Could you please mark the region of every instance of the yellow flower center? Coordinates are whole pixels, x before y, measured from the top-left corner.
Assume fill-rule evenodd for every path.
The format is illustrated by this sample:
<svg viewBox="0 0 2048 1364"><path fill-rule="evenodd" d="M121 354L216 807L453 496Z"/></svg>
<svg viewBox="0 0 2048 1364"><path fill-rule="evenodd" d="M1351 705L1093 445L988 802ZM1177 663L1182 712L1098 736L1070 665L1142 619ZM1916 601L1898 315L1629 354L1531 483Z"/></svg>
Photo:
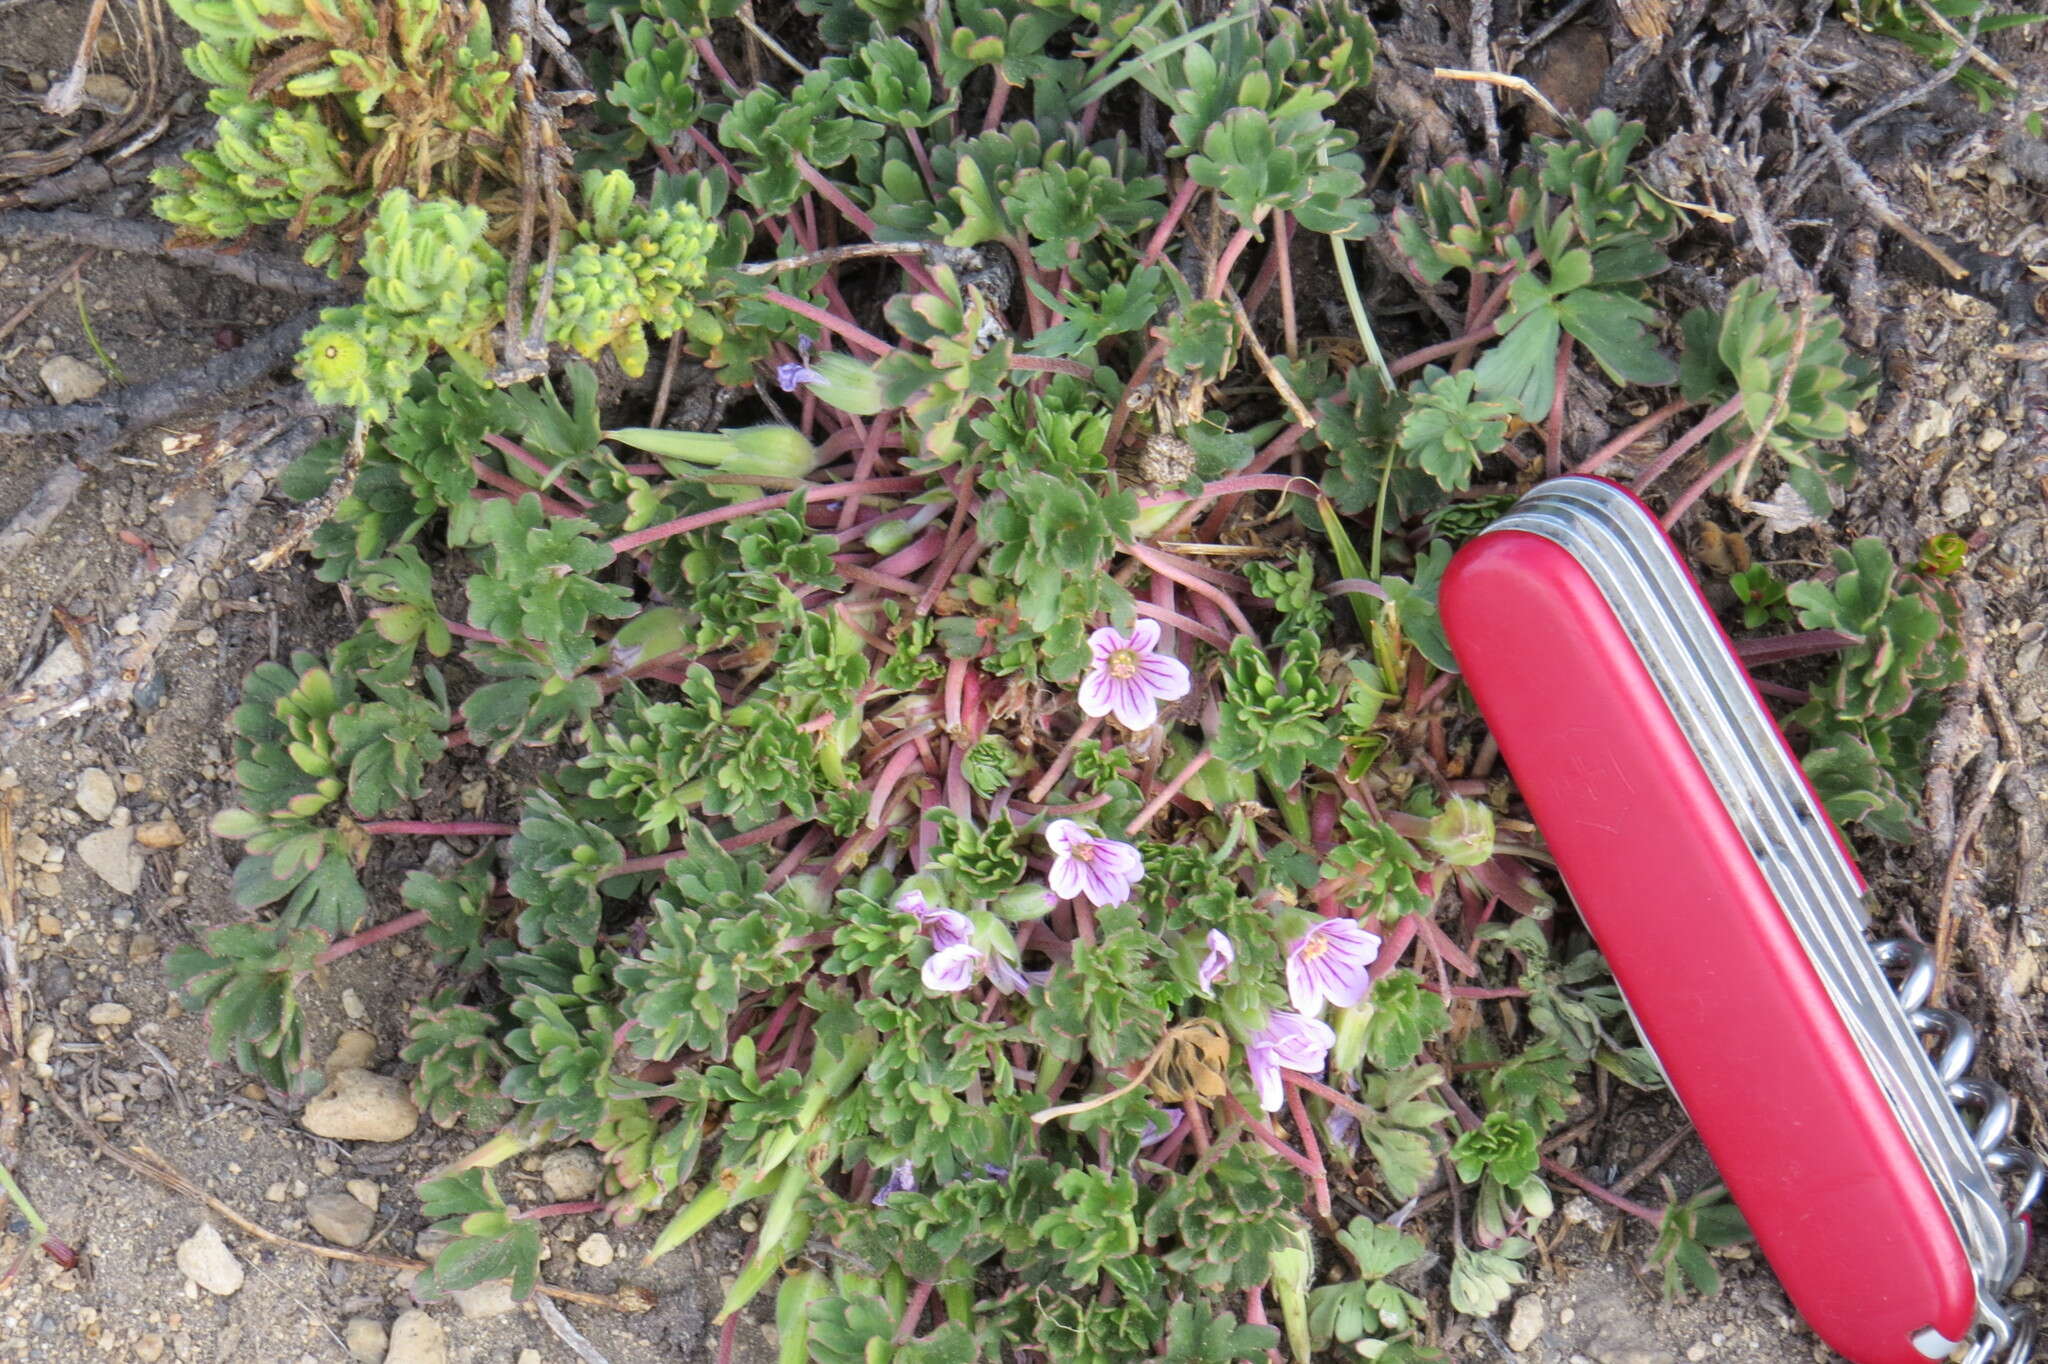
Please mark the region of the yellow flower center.
<svg viewBox="0 0 2048 1364"><path fill-rule="evenodd" d="M1130 648L1121 648L1110 653L1107 662L1107 668L1110 677L1117 680L1129 680L1138 676L1140 661L1137 652Z"/></svg>
<svg viewBox="0 0 2048 1364"><path fill-rule="evenodd" d="M1084 863L1091 863L1096 854L1096 850L1093 843L1089 841L1083 841L1072 846L1069 855L1075 859Z"/></svg>
<svg viewBox="0 0 2048 1364"><path fill-rule="evenodd" d="M1311 933L1305 940L1297 952L1300 960L1306 962L1315 960L1325 953L1329 946L1327 938L1318 933Z"/></svg>

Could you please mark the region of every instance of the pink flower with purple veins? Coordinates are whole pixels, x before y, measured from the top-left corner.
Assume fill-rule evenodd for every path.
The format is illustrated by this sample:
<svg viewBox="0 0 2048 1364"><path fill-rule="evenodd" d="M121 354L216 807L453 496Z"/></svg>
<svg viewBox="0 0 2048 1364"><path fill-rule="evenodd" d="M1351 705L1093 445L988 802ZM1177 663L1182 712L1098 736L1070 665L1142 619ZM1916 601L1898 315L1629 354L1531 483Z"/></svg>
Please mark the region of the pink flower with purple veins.
<svg viewBox="0 0 2048 1364"><path fill-rule="evenodd" d="M943 993L958 993L971 986L982 970L986 958L984 953L965 940L937 949L928 956L920 970L921 980L928 989Z"/></svg>
<svg viewBox="0 0 2048 1364"><path fill-rule="evenodd" d="M1227 935L1218 930L1211 929L1207 933L1206 941L1207 951L1198 968L1198 981L1205 993L1234 963L1237 954L1234 945Z"/></svg>
<svg viewBox="0 0 2048 1364"><path fill-rule="evenodd" d="M1266 1026L1251 1038L1247 1050L1247 1062L1264 1111L1278 1111L1286 1101L1280 1071L1284 1069L1312 1076L1320 1075L1325 1068L1328 1054L1336 1039L1332 1028L1318 1020L1285 1010L1273 1010Z"/></svg>
<svg viewBox="0 0 2048 1364"><path fill-rule="evenodd" d="M1096 717L1111 715L1133 732L1147 730L1157 722L1159 702L1176 700L1188 694L1191 684L1188 669L1180 661L1159 650L1160 627L1154 620L1140 619L1127 636L1108 626L1097 630L1090 636L1091 661L1077 695L1083 713Z"/></svg>
<svg viewBox="0 0 2048 1364"><path fill-rule="evenodd" d="M1378 955L1381 939L1350 919L1323 919L1290 946L1285 970L1290 999L1296 1010L1311 1017L1320 1013L1326 1001L1348 1008L1361 1002L1371 987L1370 969Z"/></svg>
<svg viewBox="0 0 2048 1364"><path fill-rule="evenodd" d="M937 951L968 942L972 932L972 925L965 915L948 908L930 905L920 891L909 891L897 900L896 909L917 919L920 932L930 940Z"/></svg>
<svg viewBox="0 0 2048 1364"><path fill-rule="evenodd" d="M1085 895L1096 907L1119 905L1130 898L1132 888L1145 876L1142 857L1133 845L1089 834L1083 827L1072 820L1055 820L1046 830L1046 839L1055 856L1048 882L1053 892L1065 899Z"/></svg>

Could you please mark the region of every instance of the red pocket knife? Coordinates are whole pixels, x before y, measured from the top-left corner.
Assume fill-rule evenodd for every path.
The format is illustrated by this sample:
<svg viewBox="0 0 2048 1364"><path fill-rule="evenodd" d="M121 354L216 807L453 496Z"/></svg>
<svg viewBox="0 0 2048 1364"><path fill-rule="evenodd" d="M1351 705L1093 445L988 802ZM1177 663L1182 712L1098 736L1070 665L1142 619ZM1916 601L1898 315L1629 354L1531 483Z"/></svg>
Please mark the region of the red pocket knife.
<svg viewBox="0 0 2048 1364"><path fill-rule="evenodd" d="M2028 1253L2027 1211L2045 1182L2042 1160L2008 1139L2014 1110L2004 1090L1968 1075L1976 1036L1962 1016L1927 1006L1934 964L1920 943L1866 939L1862 879L1679 557L1644 506L1605 480L1569 476L1542 484L1456 555L1441 585L1441 618L1467 683L1638 1023L1792 1301L1821 1338L1855 1364L1915 1364L1960 1355L1969 1364L2030 1359L2037 1329L2030 1313L2003 1299Z"/></svg>

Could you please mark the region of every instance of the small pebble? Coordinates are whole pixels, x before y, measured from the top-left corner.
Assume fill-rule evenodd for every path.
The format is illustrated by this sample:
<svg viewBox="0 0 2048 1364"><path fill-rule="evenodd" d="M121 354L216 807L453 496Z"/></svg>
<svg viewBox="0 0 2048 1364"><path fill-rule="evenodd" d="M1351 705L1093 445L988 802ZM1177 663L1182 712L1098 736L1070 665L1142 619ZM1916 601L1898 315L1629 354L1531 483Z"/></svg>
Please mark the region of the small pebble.
<svg viewBox="0 0 2048 1364"><path fill-rule="evenodd" d="M196 1232L179 1246L175 1258L177 1266L187 1279L206 1291L222 1297L230 1296L242 1287L244 1279L243 1268L222 1239L218 1231L209 1223L202 1223Z"/></svg>
<svg viewBox="0 0 2048 1364"><path fill-rule="evenodd" d="M596 1268L602 1268L611 1264L615 1257L615 1251L608 1237L602 1233L593 1233L576 1246L576 1257L581 1263Z"/></svg>
<svg viewBox="0 0 2048 1364"><path fill-rule="evenodd" d="M343 1328L343 1340L351 1358L359 1364L377 1364L385 1359L390 1336L381 1323L371 1318L356 1317L350 1319Z"/></svg>
<svg viewBox="0 0 2048 1364"><path fill-rule="evenodd" d="M339 1035L325 1062L325 1069L330 1076L342 1071L368 1069L376 1056L377 1040L373 1033L360 1029L349 1029Z"/></svg>
<svg viewBox="0 0 2048 1364"><path fill-rule="evenodd" d="M304 1205L308 1222L317 1233L332 1243L351 1248L364 1245L374 1228L374 1212L350 1194L318 1194L307 1198Z"/></svg>
<svg viewBox="0 0 2048 1364"><path fill-rule="evenodd" d="M588 1147L574 1146L548 1153L542 1164L541 1177L554 1201L567 1202L590 1197L597 1190L601 1177L601 1168L595 1154Z"/></svg>
<svg viewBox="0 0 2048 1364"><path fill-rule="evenodd" d="M373 1212L378 1210L381 1200L381 1187L376 1183L366 1179L353 1179L346 1182L346 1187L350 1195Z"/></svg>
<svg viewBox="0 0 2048 1364"><path fill-rule="evenodd" d="M186 836L180 825L173 819L160 819L145 822L136 826L134 835L137 843L152 850L160 850L178 847L186 843Z"/></svg>
<svg viewBox="0 0 2048 1364"><path fill-rule="evenodd" d="M422 1310L410 1309L400 1314L391 1329L389 1348L384 1357L384 1364L447 1364L448 1358L446 1335L440 1324Z"/></svg>
<svg viewBox="0 0 2048 1364"><path fill-rule="evenodd" d="M60 354L51 357L40 365L39 374L54 403L61 405L91 401L105 388L106 377L99 369L75 357Z"/></svg>
<svg viewBox="0 0 2048 1364"><path fill-rule="evenodd" d="M510 1283L505 1280L494 1280L472 1287L453 1291L450 1295L465 1319L474 1320L502 1315L514 1311L518 1305L512 1295Z"/></svg>
<svg viewBox="0 0 2048 1364"><path fill-rule="evenodd" d="M113 1002L103 1002L92 1006L88 1011L87 1018L90 1024L97 1027L124 1027L132 1021L132 1011L125 1005Z"/></svg>
<svg viewBox="0 0 2048 1364"><path fill-rule="evenodd" d="M113 779L104 769L94 767L79 773L76 781L75 796L79 809L92 819L103 822L110 818L119 801L119 792Z"/></svg>
<svg viewBox="0 0 2048 1364"><path fill-rule="evenodd" d="M309 1103L300 1121L309 1132L335 1140L389 1142L408 1138L418 1126L418 1110L402 1081L363 1070L344 1070L333 1075L325 1089Z"/></svg>

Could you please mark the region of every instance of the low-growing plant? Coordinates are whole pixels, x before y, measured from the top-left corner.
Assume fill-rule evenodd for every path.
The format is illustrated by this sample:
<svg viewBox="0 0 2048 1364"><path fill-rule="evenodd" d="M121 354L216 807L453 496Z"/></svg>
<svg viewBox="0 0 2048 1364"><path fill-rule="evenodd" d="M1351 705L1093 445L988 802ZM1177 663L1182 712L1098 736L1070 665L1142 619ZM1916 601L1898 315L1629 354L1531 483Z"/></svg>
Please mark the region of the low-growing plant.
<svg viewBox="0 0 2048 1364"><path fill-rule="evenodd" d="M295 988L324 961L418 927L434 970L403 1051L430 1119L494 1136L422 1194L454 1241L421 1291L538 1281L541 1210L507 1206L487 1171L544 1142L589 1142L604 1159L603 1211L657 1222L656 1257L747 1205L757 1230L717 1321L772 1287L785 1360L1233 1360L1337 1346L1380 1361L1439 1359L1437 1306L1486 1315L1513 1293L1553 1204L1538 1158L1596 1065L1632 1086L1660 1083L1601 961L1560 908L1456 678L1434 601L1454 541L1478 532L1540 471L1560 471L1575 362L1628 389L1677 386L1655 420L1694 415L1638 486L1694 451L1707 467L1670 516L1747 458L1816 488L1847 469L1822 453L1862 391L1821 302L1790 310L1752 284L1725 317L1674 325L1653 287L1685 218L1630 169L1642 128L1598 113L1504 168L1442 167L1400 195L1390 232L1420 284L1464 294L1466 330L1382 355L1348 253L1379 221L1352 130L1376 43L1349 0L1190 17L1179 5L820 4L803 74L738 89L719 54L735 5L622 2L589 8L600 105L574 135L586 173L541 313L559 377L493 388L507 221L490 202L393 181L361 200L365 298L326 319L301 362L317 394L353 407L354 431L309 453L284 480L302 498L353 475L313 543L319 574L371 605L363 629L328 655L259 668L237 717L239 904L274 914L178 952L173 975L212 1021L215 1051L282 1089L308 1083ZM1806 726L1855 725L1873 760L1815 772L1839 818L1910 783L1911 717L1946 676L1939 616L1859 545L1831 585L1795 584L1783 607L1857 640ZM598 368L653 369L652 336L736 403L721 430L672 431L634 394L603 400ZM497 763L519 750L536 776L498 794L501 820L435 818L431 763ZM1357 340L1306 335L1294 291L1309 260L1345 279ZM1659 1265L1699 1281L1697 1249L1727 1230L1691 1202L1666 1215L1611 1198L1663 1230ZM360 929L414 837L487 838L469 858L404 877L401 914ZM1116 131L1149 100L1171 139L1159 154ZM1438 1190L1467 1212L1452 1224L1395 1214Z"/></svg>

